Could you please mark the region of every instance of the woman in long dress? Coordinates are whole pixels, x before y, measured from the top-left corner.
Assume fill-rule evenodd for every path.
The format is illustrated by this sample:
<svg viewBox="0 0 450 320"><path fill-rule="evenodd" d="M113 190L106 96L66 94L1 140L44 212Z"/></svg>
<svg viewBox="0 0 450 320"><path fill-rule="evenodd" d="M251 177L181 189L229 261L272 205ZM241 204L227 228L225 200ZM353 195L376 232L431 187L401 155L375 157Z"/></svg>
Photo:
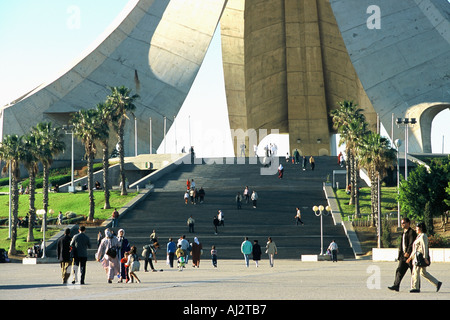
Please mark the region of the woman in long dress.
<svg viewBox="0 0 450 320"><path fill-rule="evenodd" d="M195 236L194 241L192 244L192 255L193 267L195 267L199 268L200 259L202 250L202 245L199 241L197 237L196 238Z"/></svg>
<svg viewBox="0 0 450 320"><path fill-rule="evenodd" d="M120 248L120 244L118 238L111 233L109 229L105 229L105 238L103 238L97 251L96 256L97 261L101 262L103 267L104 267L107 274L108 283L112 283L114 276L118 275L120 271L120 263L118 257L118 253ZM111 249L109 253L108 252L109 249ZM110 252L113 251L113 253Z"/></svg>

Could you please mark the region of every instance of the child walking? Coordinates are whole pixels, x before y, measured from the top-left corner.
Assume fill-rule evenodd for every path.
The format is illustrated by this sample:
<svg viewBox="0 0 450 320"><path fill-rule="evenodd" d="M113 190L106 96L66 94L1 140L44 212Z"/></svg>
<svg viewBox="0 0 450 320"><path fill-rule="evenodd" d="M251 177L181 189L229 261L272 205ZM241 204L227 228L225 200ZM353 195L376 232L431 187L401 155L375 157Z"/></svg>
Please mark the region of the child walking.
<svg viewBox="0 0 450 320"><path fill-rule="evenodd" d="M135 272L138 271L139 271L140 266L139 259L136 253L137 250L135 246L132 246L130 252L127 263L129 270L130 277L132 283L134 278L138 284L140 281Z"/></svg>
<svg viewBox="0 0 450 320"><path fill-rule="evenodd" d="M126 284L127 283L130 281L129 272L128 261L130 253L129 252L125 252L123 257L120 262L124 264L126 280ZM122 282L123 279L122 279L118 282Z"/></svg>
<svg viewBox="0 0 450 320"><path fill-rule="evenodd" d="M217 267L217 251L214 245L213 244L211 251L211 255L212 263L215 268Z"/></svg>
<svg viewBox="0 0 450 320"><path fill-rule="evenodd" d="M175 254L177 258L178 264L177 268L178 266L179 271L183 271L183 269L185 266L185 256L184 252L181 248L181 245L178 245L178 248L175 253Z"/></svg>

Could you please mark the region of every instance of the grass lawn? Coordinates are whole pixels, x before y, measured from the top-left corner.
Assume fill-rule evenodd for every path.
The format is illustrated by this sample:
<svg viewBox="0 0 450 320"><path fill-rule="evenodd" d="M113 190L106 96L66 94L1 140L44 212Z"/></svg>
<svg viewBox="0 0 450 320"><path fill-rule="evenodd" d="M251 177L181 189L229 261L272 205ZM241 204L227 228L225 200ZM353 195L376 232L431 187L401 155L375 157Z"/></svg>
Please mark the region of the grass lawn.
<svg viewBox="0 0 450 320"><path fill-rule="evenodd" d="M355 229L362 248L366 253L370 252L372 248L377 247L377 242L376 227L370 227L356 226ZM396 202L397 191L396 187L382 187L381 190L382 194L381 201L381 212L384 213L397 212L397 200ZM355 214L355 209L354 205L348 205L350 198L350 196L346 194L344 189L340 189L336 191L337 199L343 220L347 220ZM370 187L360 188L360 195L359 199L360 207L361 219L367 220L371 213L371 197ZM396 233L391 234L394 240L397 236Z"/></svg>
<svg viewBox="0 0 450 320"><path fill-rule="evenodd" d="M396 187L382 187L381 190L382 194L381 201L381 212L384 213L397 212L397 200L396 202L397 191ZM340 189L336 191L336 195L339 201L339 206L343 217L346 221L349 216L353 216L355 212L355 208L354 205L348 205L350 199L350 195L347 195L344 189ZM360 211L362 216L366 216L371 214L371 195L370 188L366 187L360 189L360 195L359 199L360 207Z"/></svg>
<svg viewBox="0 0 450 320"><path fill-rule="evenodd" d="M89 195L87 191L80 191L76 193L49 193L49 210L53 208L54 214L52 215L48 215L48 217L56 217L59 211L66 212L71 211L77 214L77 216L81 215L87 217L89 213ZM137 192L130 193L125 196L121 196L119 191L110 191L110 204L112 209L104 210L104 193L101 191L94 191L95 203L95 219L105 220L110 217L114 208L120 208L130 201L137 195ZM0 218L7 218L9 215L9 197L6 193L0 196ZM27 215L29 203L29 195L19 195L19 217L24 217ZM37 191L35 205L37 210L42 209L42 196L41 189Z"/></svg>
<svg viewBox="0 0 450 320"><path fill-rule="evenodd" d="M33 233L35 240L34 242L26 242L28 233L28 228L17 228L16 250L17 250L19 255L26 254L29 247L33 247L35 244L39 244L43 238L43 234L40 230L40 228L35 228ZM8 239L9 231L9 227L0 227L0 247L8 251L10 246L11 240ZM61 230L58 228L49 228L46 232L46 240L50 239L50 238Z"/></svg>
<svg viewBox="0 0 450 320"><path fill-rule="evenodd" d="M89 195L87 191L80 191L74 194L70 193L49 193L49 209L54 209L54 215L48 215L48 218L57 217L59 211L66 212L71 211L77 214L77 217L81 215L87 217L89 210ZM119 191L110 191L110 204L112 209L104 210L104 193L101 191L94 191L95 203L95 219L104 220L110 217L114 208L119 208L125 205L135 197L138 193L134 192L122 197ZM31 243L26 242L28 232L28 228L17 228L18 234L16 242L16 249L26 255L27 248L39 243L42 239L42 233L38 227L34 229L35 242ZM9 197L7 193L0 195L0 218L8 218L9 214ZM19 195L19 218L25 217L28 211L29 199L29 195ZM10 240L8 240L9 230L7 226L0 227L0 248L8 250L10 245ZM42 208L42 196L41 189L37 191L35 205L37 210ZM49 239L61 229L49 227L46 233L46 239Z"/></svg>

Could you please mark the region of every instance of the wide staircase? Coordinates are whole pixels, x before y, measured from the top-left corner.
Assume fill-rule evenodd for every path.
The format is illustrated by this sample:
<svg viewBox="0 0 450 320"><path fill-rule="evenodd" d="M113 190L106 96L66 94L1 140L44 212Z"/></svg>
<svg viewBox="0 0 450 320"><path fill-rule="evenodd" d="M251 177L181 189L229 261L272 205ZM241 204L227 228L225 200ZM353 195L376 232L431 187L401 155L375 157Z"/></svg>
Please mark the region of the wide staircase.
<svg viewBox="0 0 450 320"><path fill-rule="evenodd" d="M309 166L304 172L300 164L286 163L285 158L278 158L273 165L278 161L285 167L283 179L279 179L277 174L262 174L261 169L267 169L261 163L250 164L254 159L245 158L235 159L231 165L225 159L219 158L211 165L212 159L204 160L202 164L181 164L173 171L154 183L154 191L142 202L120 219L119 226L113 230L124 229L129 242L137 247L140 255L143 245L149 243L149 235L155 230L161 247L157 255L160 260L165 260L165 247L170 236L175 241L184 234L191 243L196 236L203 245L203 259L209 259L211 246L215 244L219 259L241 259L240 246L246 236L251 242L257 239L263 250L263 259L267 257L264 253L268 236L272 237L278 248L277 259L300 259L301 255L319 254L321 250L320 218L315 215L312 209L314 205L327 205L323 190L323 183L327 180L327 176L332 177L333 170L340 170L335 157L317 157L314 172ZM355 258L341 226L335 226L330 215L323 217L324 252L333 238L339 246L339 251L346 258ZM204 203L185 204L183 197L186 190L186 182L194 178L197 188L203 187L206 193ZM241 210L237 208L235 198L238 191L242 195L245 185L258 193L257 209L250 204L243 201ZM225 218L224 226L220 226L216 235L213 224L213 217L218 214L218 210L222 210ZM95 246L91 251L95 251L97 234L100 229L91 228L87 231ZM304 225L295 225L296 206L301 209ZM195 220L194 233L189 233L186 221L192 215Z"/></svg>

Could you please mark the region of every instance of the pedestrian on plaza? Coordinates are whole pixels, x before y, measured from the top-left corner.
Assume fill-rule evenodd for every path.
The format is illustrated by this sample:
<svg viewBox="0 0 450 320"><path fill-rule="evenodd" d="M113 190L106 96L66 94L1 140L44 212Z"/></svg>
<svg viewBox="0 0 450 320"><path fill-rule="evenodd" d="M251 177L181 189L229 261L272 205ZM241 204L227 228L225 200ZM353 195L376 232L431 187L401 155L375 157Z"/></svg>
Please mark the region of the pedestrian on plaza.
<svg viewBox="0 0 450 320"><path fill-rule="evenodd" d="M61 267L62 275L62 281L65 285L70 276L70 268L72 264L71 249L70 245L72 238L70 235L70 229L68 228L64 230L64 235L58 239L57 246L57 257Z"/></svg>
<svg viewBox="0 0 450 320"><path fill-rule="evenodd" d="M298 227L299 222L302 225L304 225L303 221L301 219L301 212L299 208L297 206L296 210L296 214L294 218L296 219L296 224Z"/></svg>
<svg viewBox="0 0 450 320"><path fill-rule="evenodd" d="M259 262L261 259L261 255L262 253L261 248L258 242L258 240L254 240L252 250L253 261L254 261L257 268L259 266Z"/></svg>
<svg viewBox="0 0 450 320"><path fill-rule="evenodd" d="M121 264L124 264L125 275L126 276L121 278L125 278L126 281L124 282L128 283L130 281L129 268L128 264L128 260L130 253L131 252L125 252L124 256L120 261ZM123 282L121 281L120 281L118 282Z"/></svg>
<svg viewBox="0 0 450 320"><path fill-rule="evenodd" d="M195 267L199 268L199 265L201 257L202 251L203 253L202 245L199 241L197 237L194 237L194 241L192 244L192 259L194 269Z"/></svg>
<svg viewBox="0 0 450 320"><path fill-rule="evenodd" d="M243 192L244 198L246 202L247 205L249 202L250 196L250 192L248 186L246 186Z"/></svg>
<svg viewBox="0 0 450 320"><path fill-rule="evenodd" d="M157 262L156 258L155 251L153 244L146 244L148 245L144 245L143 248L142 256L144 259L144 271L147 272L148 272L147 267L149 263L151 268L152 272L156 272L152 261L153 257L155 259L155 263Z"/></svg>
<svg viewBox="0 0 450 320"><path fill-rule="evenodd" d="M62 211L59 211L58 217L57 219L57 223L58 225L62 225L62 222L64 217Z"/></svg>
<svg viewBox="0 0 450 320"><path fill-rule="evenodd" d="M284 170L284 168L282 164L280 163L278 167L278 178L281 179L283 178Z"/></svg>
<svg viewBox="0 0 450 320"><path fill-rule="evenodd" d="M213 218L213 222L215 233L216 236L218 234L218 230L219 222L217 215L216 214Z"/></svg>
<svg viewBox="0 0 450 320"><path fill-rule="evenodd" d="M189 189L185 192L184 196L184 200L186 205L188 204L189 196Z"/></svg>
<svg viewBox="0 0 450 320"><path fill-rule="evenodd" d="M118 232L118 236L117 237L119 244L120 250L119 248L118 255L118 259L121 263L120 264L120 278L118 282L122 282L127 276L126 272L125 263L122 263L122 259L125 255L125 253L130 251L131 249L129 242L125 237L125 233L124 229L120 229Z"/></svg>
<svg viewBox="0 0 450 320"><path fill-rule="evenodd" d="M189 190L191 189L191 183L189 179L187 179L186 184L186 189Z"/></svg>
<svg viewBox="0 0 450 320"><path fill-rule="evenodd" d="M132 246L130 252L127 263L129 269L129 273L131 281L136 280L137 284L141 282L136 274L137 270L138 272L140 267L139 259L137 254L137 250L135 246Z"/></svg>
<svg viewBox="0 0 450 320"><path fill-rule="evenodd" d="M76 254L74 255L73 262L73 267L74 279L72 282L73 284L77 282L77 272L78 266L80 269L80 284L85 284L85 279L87 256L87 251L91 246L89 237L85 233L86 229L85 226L79 226L79 233L73 237L71 243L70 242L71 247L75 249Z"/></svg>
<svg viewBox="0 0 450 320"><path fill-rule="evenodd" d="M204 191L203 187L201 187L198 192L199 199L199 203L203 203L204 201L205 193L205 189Z"/></svg>
<svg viewBox="0 0 450 320"><path fill-rule="evenodd" d="M99 231L97 235L97 248L100 244L102 239L103 239L103 235L101 231Z"/></svg>
<svg viewBox="0 0 450 320"><path fill-rule="evenodd" d="M401 282L408 269L412 272L413 267L411 262L407 262L407 260L411 255L413 244L417 236L416 231L411 228L409 218L403 218L401 221L401 225L403 229L401 240L399 244L398 257L398 266L395 273L395 278L393 286L387 288L398 292L400 287Z"/></svg>
<svg viewBox="0 0 450 320"><path fill-rule="evenodd" d="M241 245L241 252L244 256L245 264L248 269L249 266L249 257L252 252L253 247L251 242L248 239L248 237L245 237L244 240Z"/></svg>
<svg viewBox="0 0 450 320"><path fill-rule="evenodd" d="M427 232L425 223L421 222L416 226L417 239L415 239L410 257L407 259L407 263L412 261L413 267L411 281L411 293L420 293L420 276L422 276L435 286L436 286L436 293L440 290L442 283L430 274L425 268L430 265L430 261Z"/></svg>
<svg viewBox="0 0 450 320"><path fill-rule="evenodd" d="M217 266L217 251L215 245L212 245L211 254L212 265L216 268Z"/></svg>
<svg viewBox="0 0 450 320"><path fill-rule="evenodd" d="M307 163L307 159L305 155L303 155L302 160L302 168L304 172L306 169Z"/></svg>
<svg viewBox="0 0 450 320"><path fill-rule="evenodd" d="M183 269L185 266L185 254L181 247L181 244L179 244L175 253L175 254L177 258L178 263L177 268L180 270L178 271L183 271Z"/></svg>
<svg viewBox="0 0 450 320"><path fill-rule="evenodd" d="M224 215L222 211L223 210L218 210L218 214L219 226L224 226Z"/></svg>
<svg viewBox="0 0 450 320"><path fill-rule="evenodd" d="M314 171L315 165L315 161L312 155L309 160L310 166L311 166L311 170Z"/></svg>
<svg viewBox="0 0 450 320"><path fill-rule="evenodd" d="M240 192L238 192L235 198L237 207L238 210L242 208L242 195L241 197Z"/></svg>
<svg viewBox="0 0 450 320"><path fill-rule="evenodd" d="M337 262L338 245L336 244L335 240L332 240L332 241L328 247L327 251L328 250L329 250L331 254L331 258L333 262Z"/></svg>
<svg viewBox="0 0 450 320"><path fill-rule="evenodd" d="M112 220L112 225L113 229L114 227L118 227L119 211L118 213L117 208L115 208L111 216Z"/></svg>
<svg viewBox="0 0 450 320"><path fill-rule="evenodd" d="M101 262L103 267L107 273L107 277L108 283L112 283L112 281L116 275L119 275L120 269L118 257L118 252L120 248L118 239L114 235L108 227L105 231L105 236L102 241L97 251L96 256L97 261Z"/></svg>
<svg viewBox="0 0 450 320"><path fill-rule="evenodd" d="M271 237L268 237L268 240L266 244L266 253L268 254L269 258L269 262L271 267L275 266L274 265L274 255L278 254L277 253L277 248L275 242L274 243Z"/></svg>
<svg viewBox="0 0 450 320"><path fill-rule="evenodd" d="M189 233L194 233L194 229L195 219L193 219L192 215L188 218L187 223L189 231Z"/></svg>
<svg viewBox="0 0 450 320"><path fill-rule="evenodd" d="M258 196L255 190L253 190L251 197L252 202L253 206L254 209L255 207L256 209L257 205Z"/></svg>
<svg viewBox="0 0 450 320"><path fill-rule="evenodd" d="M169 241L167 244L167 250L166 248L167 254L167 261L171 269L172 267L173 269L173 263L176 250L176 245L172 238L170 236Z"/></svg>
<svg viewBox="0 0 450 320"><path fill-rule="evenodd" d="M178 241L177 245L181 245L181 249L183 250L184 254L185 263L188 263L188 261L190 249L189 250L190 245L188 241L187 240L185 235L182 235L178 240Z"/></svg>

